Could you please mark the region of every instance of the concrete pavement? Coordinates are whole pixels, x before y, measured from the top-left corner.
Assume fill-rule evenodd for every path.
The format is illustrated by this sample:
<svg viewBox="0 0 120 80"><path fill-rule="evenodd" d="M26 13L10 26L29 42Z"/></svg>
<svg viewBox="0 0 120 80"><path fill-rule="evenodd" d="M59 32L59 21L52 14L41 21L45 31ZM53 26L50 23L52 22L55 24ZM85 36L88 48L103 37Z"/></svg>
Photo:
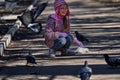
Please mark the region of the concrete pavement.
<svg viewBox="0 0 120 80"><path fill-rule="evenodd" d="M119 7L107 6L94 2L90 0L65 0L69 3L71 13L70 17L71 21L71 33L73 34L74 31L77 30L81 33L88 37L90 39L90 43L89 44L85 44L85 47L87 47L90 49L90 53L86 54L79 54L75 56L62 56L64 57L59 56L54 59L50 59L45 56L47 54L48 50L44 43L44 39L41 34L34 34L29 30L23 27L20 28L15 35L15 36L5 52L5 57L1 58L0 63L1 64L0 71L0 79L3 80L3 79L10 80L28 80L32 79L37 80L80 80L79 77L79 72L80 68L85 60L88 60L88 63L93 70L93 74L91 78L91 80L119 80L120 78L119 73L120 75L120 66L116 69L112 69L108 66L106 64L102 55L103 53L111 54L111 56L115 56L120 57L119 55L120 51L120 42L119 44L120 36L119 38L120 33L120 29L119 24L120 26L119 19ZM53 2L54 1L50 0L49 5L38 19L39 22L39 19L42 23L43 21L43 26L45 26L45 23L49 14L53 13ZM38 64L34 67L27 67L25 66L26 62L25 57L27 55L28 51L31 51L36 58ZM71 49L73 49L78 48L77 47L74 43L72 47L71 45Z"/></svg>

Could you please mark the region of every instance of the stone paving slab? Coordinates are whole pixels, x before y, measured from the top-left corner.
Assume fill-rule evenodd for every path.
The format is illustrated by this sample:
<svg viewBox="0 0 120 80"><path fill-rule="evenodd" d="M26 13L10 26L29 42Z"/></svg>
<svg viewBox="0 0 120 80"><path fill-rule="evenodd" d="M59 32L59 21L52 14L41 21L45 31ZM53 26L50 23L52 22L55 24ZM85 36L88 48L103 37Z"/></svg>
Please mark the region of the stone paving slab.
<svg viewBox="0 0 120 80"><path fill-rule="evenodd" d="M102 4L97 3L90 0L67 0L70 6L71 14L70 19L71 17L71 26L72 28L71 33L73 34L74 31L77 30L81 33L88 37L90 39L90 43L85 45L86 48L87 46L90 50L91 51L87 54L79 54L75 56L59 56L59 52L57 52L58 56L54 59L47 58L46 55L48 51L48 49L44 44L44 39L41 34L35 34L33 33L29 30L24 27L24 26L19 29L15 35L15 36L5 52L5 57L1 58L0 59L0 65L1 63L0 72L0 79L3 80L33 80L31 79L38 80L80 80L79 75L79 71L85 60L87 60L89 65L93 70L93 74L91 78L91 80L119 80L120 78L119 73L120 75L120 67L113 69L112 69L107 65L106 64L102 55L103 54L108 53L106 54L111 54L111 56L115 56L119 58L120 58L120 41L119 43L120 37L119 38L120 33L120 29L119 24L120 26L119 19L119 9L115 7L106 6ZM33 67L29 67L25 66L26 62L25 57L30 50L36 58L38 64L37 65ZM49 7L46 8L44 12L38 19L38 21L40 20L44 23L43 25L44 27L48 15L51 14L53 9L52 4L52 0L49 3ZM71 45L71 49L76 49L77 47L74 43L72 47Z"/></svg>

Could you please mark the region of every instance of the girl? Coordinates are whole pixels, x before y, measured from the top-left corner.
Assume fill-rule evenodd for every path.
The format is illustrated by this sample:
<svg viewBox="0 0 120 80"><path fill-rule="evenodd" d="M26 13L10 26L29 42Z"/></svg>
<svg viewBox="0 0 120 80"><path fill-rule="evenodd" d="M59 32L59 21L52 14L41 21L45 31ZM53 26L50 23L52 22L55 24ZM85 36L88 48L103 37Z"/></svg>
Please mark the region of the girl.
<svg viewBox="0 0 120 80"><path fill-rule="evenodd" d="M80 47L84 47L83 46L82 42L79 41L74 37L70 34L70 25L69 16L70 14L69 9L67 3L63 0L55 0L54 3L55 14L51 14L48 18L47 24L45 28L45 44L50 48L49 51L49 57L50 57L54 58L55 56L55 52L59 50L61 51L61 55L70 55L72 54L68 53L68 51L67 51L72 43L73 42L77 43Z"/></svg>

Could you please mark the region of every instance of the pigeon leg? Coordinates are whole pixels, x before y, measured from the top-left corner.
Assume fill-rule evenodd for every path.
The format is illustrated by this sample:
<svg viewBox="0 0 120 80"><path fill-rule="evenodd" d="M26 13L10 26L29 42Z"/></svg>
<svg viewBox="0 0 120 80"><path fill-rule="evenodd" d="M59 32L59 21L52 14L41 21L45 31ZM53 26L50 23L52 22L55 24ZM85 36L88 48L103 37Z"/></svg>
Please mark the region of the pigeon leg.
<svg viewBox="0 0 120 80"><path fill-rule="evenodd" d="M29 64L27 60L26 66L29 66Z"/></svg>

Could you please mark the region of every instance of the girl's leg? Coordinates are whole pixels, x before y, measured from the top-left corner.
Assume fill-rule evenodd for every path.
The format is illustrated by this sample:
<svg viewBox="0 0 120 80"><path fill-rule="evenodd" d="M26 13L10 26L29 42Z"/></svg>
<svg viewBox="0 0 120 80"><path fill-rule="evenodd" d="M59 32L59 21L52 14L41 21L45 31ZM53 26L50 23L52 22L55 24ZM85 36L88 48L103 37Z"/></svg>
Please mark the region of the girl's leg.
<svg viewBox="0 0 120 80"><path fill-rule="evenodd" d="M49 51L49 57L50 57L54 58L55 56L55 52L65 45L66 43L66 38L61 38L63 37L59 38L58 39L54 41L54 45Z"/></svg>
<svg viewBox="0 0 120 80"><path fill-rule="evenodd" d="M67 48L68 50L71 45L73 41L73 39L72 35L68 35L66 38L66 42L67 41L65 45L62 47L61 54L61 55L65 56L63 55L76 55L72 52L68 52Z"/></svg>
<svg viewBox="0 0 120 80"><path fill-rule="evenodd" d="M54 41L54 46L51 48L55 51L56 51L63 47L66 43L67 42L66 38L60 37L62 38L58 38L58 39Z"/></svg>
<svg viewBox="0 0 120 80"><path fill-rule="evenodd" d="M54 56L55 58L55 53L57 50L61 50L62 47L62 53L66 53L64 52L69 48L72 43L73 39L72 35L69 35L65 38L61 37L54 41L54 45L51 49L50 52L50 56Z"/></svg>
<svg viewBox="0 0 120 80"><path fill-rule="evenodd" d="M68 49L71 45L73 41L73 39L72 35L68 35L66 38L66 42L65 46L62 47Z"/></svg>

